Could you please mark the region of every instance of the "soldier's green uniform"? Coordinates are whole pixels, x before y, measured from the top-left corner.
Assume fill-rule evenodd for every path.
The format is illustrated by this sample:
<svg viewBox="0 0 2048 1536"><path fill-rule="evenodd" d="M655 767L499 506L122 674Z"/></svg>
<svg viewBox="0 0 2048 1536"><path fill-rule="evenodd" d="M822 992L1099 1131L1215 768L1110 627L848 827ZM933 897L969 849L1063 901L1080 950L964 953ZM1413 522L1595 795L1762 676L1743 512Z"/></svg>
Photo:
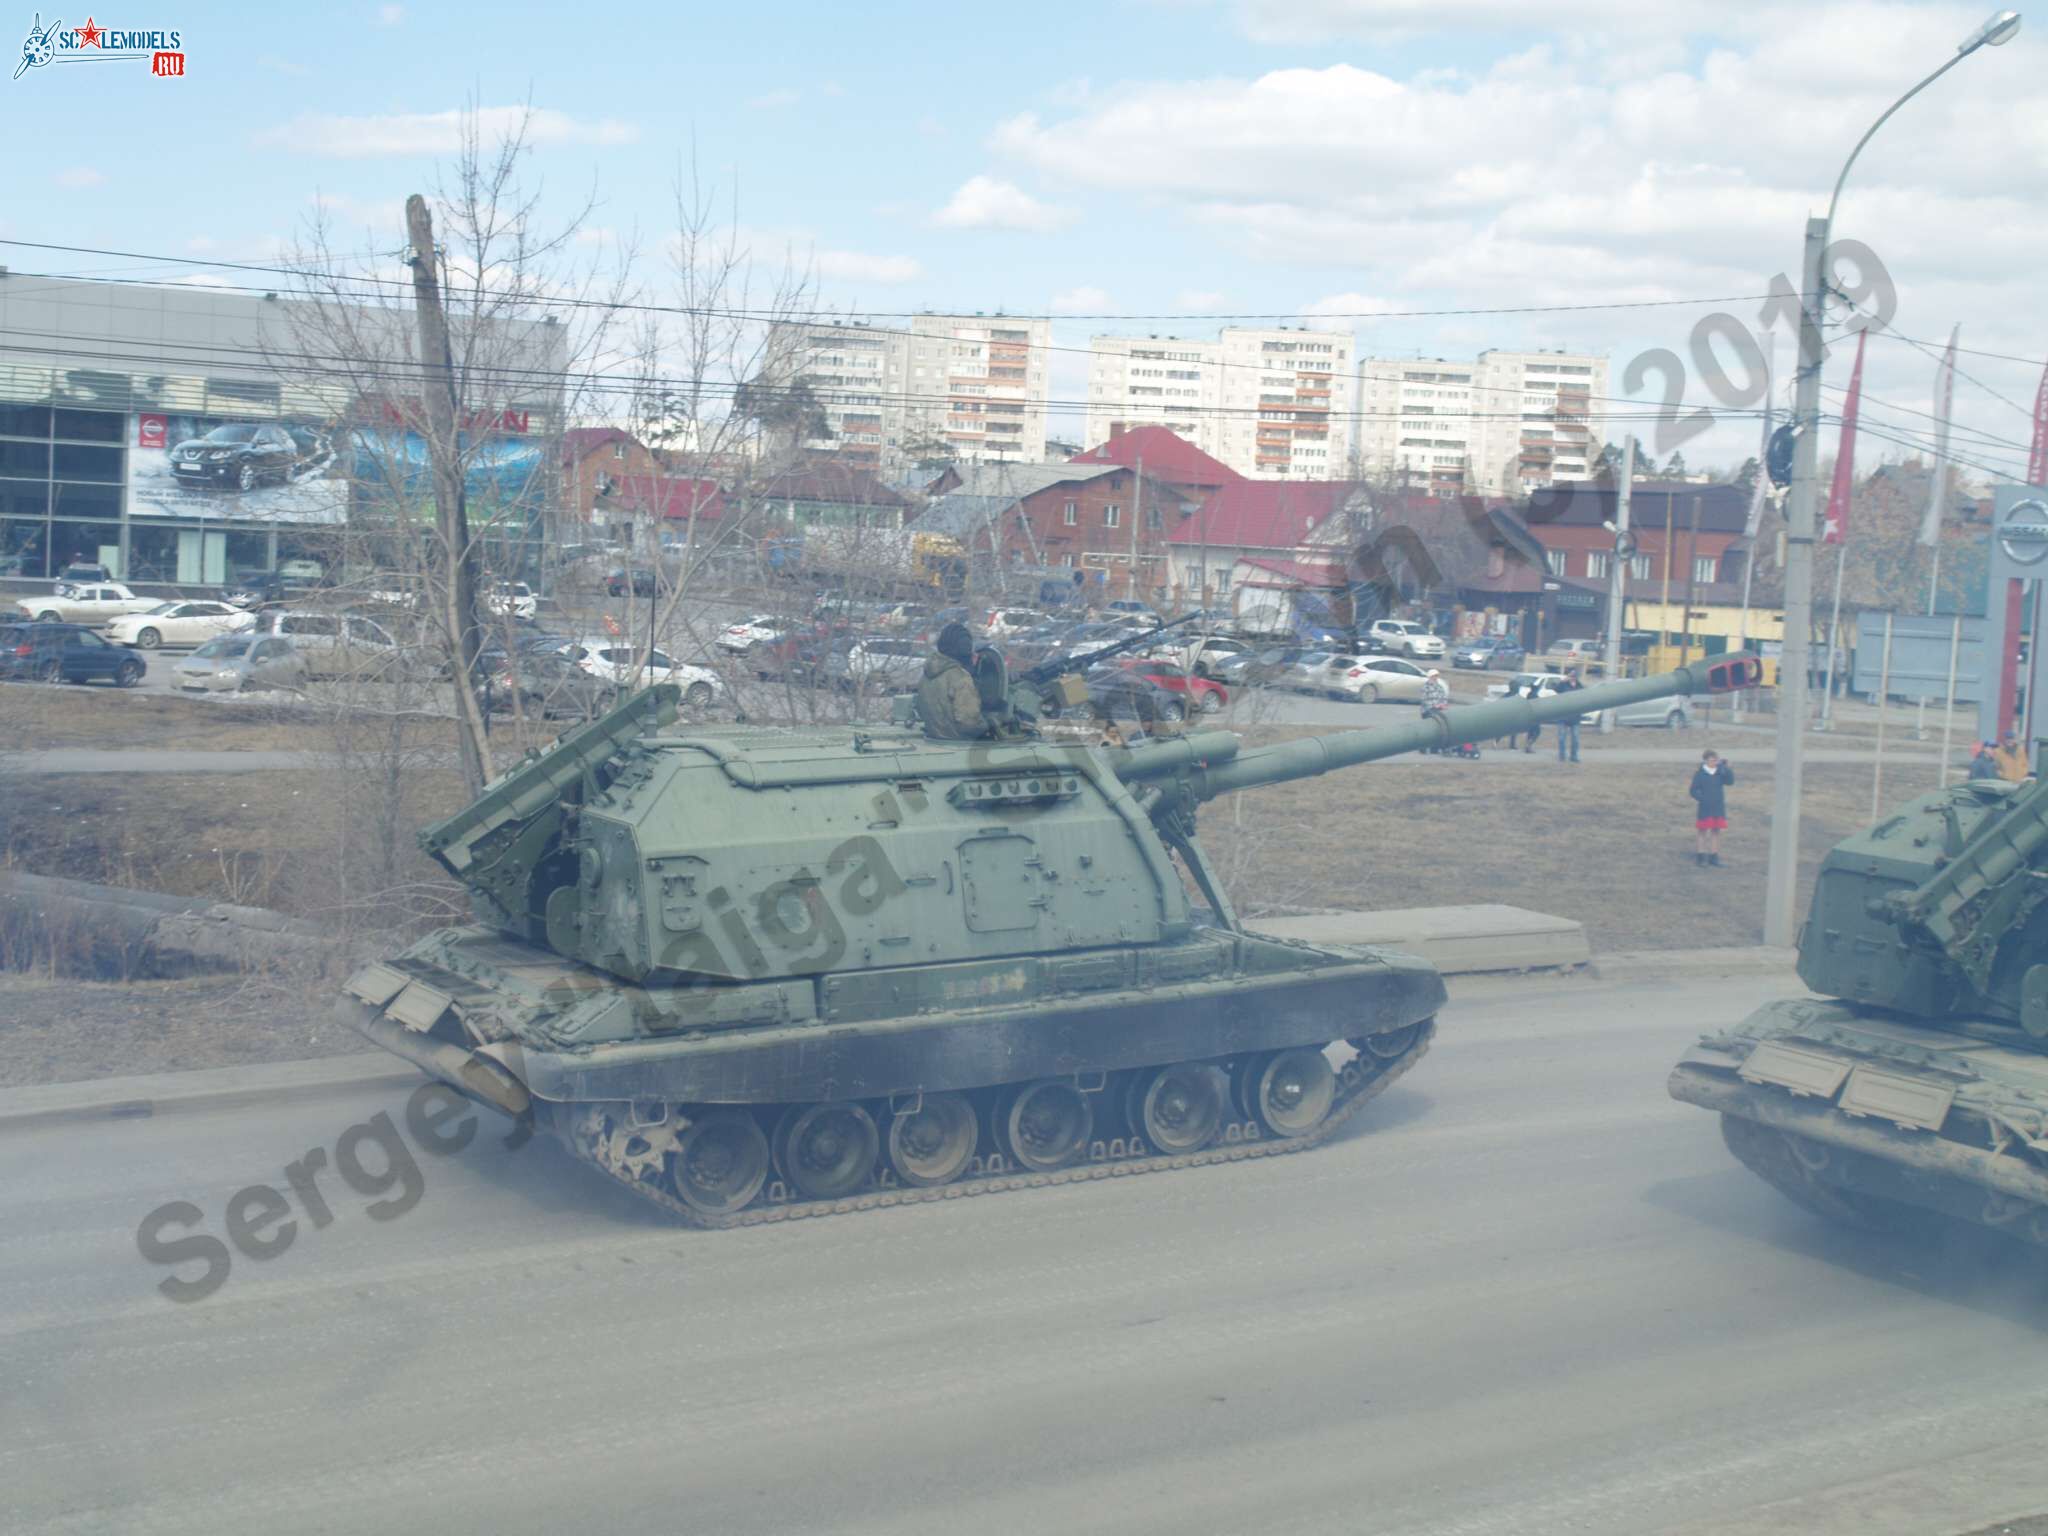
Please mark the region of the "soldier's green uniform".
<svg viewBox="0 0 2048 1536"><path fill-rule="evenodd" d="M917 692L917 709L929 739L964 740L986 737L989 725L974 675L968 668L974 654L972 635L964 625L954 621L945 625L934 639L935 653L928 659Z"/></svg>

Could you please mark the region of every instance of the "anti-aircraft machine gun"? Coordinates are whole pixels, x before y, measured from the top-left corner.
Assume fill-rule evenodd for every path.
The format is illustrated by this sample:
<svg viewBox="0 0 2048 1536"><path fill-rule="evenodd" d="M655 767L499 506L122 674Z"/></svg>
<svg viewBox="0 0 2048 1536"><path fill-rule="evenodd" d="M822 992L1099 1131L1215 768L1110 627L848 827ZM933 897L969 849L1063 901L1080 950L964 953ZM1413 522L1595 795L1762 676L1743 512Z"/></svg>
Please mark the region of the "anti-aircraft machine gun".
<svg viewBox="0 0 2048 1536"><path fill-rule="evenodd" d="M717 1227L1024 1187L1286 1153L1314 1145L1417 1062L1429 1045L1445 987L1426 961L1390 950L1287 943L1246 931L1194 837L1198 807L1213 797L1649 698L1753 686L1758 663L1734 656L1545 700L1507 699L1391 726L1246 749L1235 734L1210 730L1116 747L1035 740L933 741L899 728L821 732L734 728L667 735L677 698L669 685L645 690L502 775L471 806L421 833L422 846L472 892L474 923L442 930L348 980L346 1022L466 1095L546 1126L591 1164L689 1224ZM1030 670L1007 685L1017 719L1038 715L1067 672Z"/></svg>

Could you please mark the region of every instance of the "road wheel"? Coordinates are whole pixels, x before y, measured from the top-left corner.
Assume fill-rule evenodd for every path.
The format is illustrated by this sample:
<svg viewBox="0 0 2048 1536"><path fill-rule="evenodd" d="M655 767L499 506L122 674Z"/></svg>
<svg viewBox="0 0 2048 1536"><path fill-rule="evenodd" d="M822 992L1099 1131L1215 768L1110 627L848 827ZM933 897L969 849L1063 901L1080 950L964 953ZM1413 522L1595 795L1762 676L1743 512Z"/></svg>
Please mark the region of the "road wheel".
<svg viewBox="0 0 2048 1536"><path fill-rule="evenodd" d="M747 1205L766 1184L770 1163L769 1143L753 1115L740 1109L716 1108L699 1115L677 1139L670 1170L672 1186L679 1198L697 1212L714 1216L729 1214Z"/></svg>
<svg viewBox="0 0 2048 1536"><path fill-rule="evenodd" d="M38 682L55 683L61 681L62 671L60 663L54 660L42 662L35 670L34 676Z"/></svg>
<svg viewBox="0 0 2048 1536"><path fill-rule="evenodd" d="M1321 1048L1310 1046L1279 1050L1249 1057L1238 1063L1235 1086L1239 1107L1271 1134L1283 1138L1299 1137L1314 1131L1328 1114L1335 1097L1335 1074Z"/></svg>
<svg viewBox="0 0 2048 1536"><path fill-rule="evenodd" d="M1130 1087L1127 1118L1130 1128L1139 1133L1154 1150L1169 1156L1201 1150L1219 1136L1228 1112L1229 1086L1227 1075L1217 1067L1196 1063L1179 1063L1139 1074Z"/></svg>
<svg viewBox="0 0 2048 1536"><path fill-rule="evenodd" d="M1160 706L1159 713L1161 719L1169 723L1179 723L1185 720L1187 711L1183 703L1176 699L1165 702Z"/></svg>
<svg viewBox="0 0 2048 1536"><path fill-rule="evenodd" d="M865 1188L873 1176L880 1145L879 1131L868 1111L856 1103L842 1102L790 1107L783 1115L773 1141L777 1169L799 1195L812 1200L840 1199Z"/></svg>
<svg viewBox="0 0 2048 1536"><path fill-rule="evenodd" d="M62 615L55 609L45 611L37 615L37 621L43 623L57 623L62 622Z"/></svg>
<svg viewBox="0 0 2048 1536"><path fill-rule="evenodd" d="M1368 683L1363 687L1358 695L1360 702L1367 704L1377 704L1380 699L1380 692L1377 684Z"/></svg>
<svg viewBox="0 0 2048 1536"><path fill-rule="evenodd" d="M137 685L144 674L144 667L139 663L131 660L122 663L117 670L115 677L116 685L123 688L130 688Z"/></svg>
<svg viewBox="0 0 2048 1536"><path fill-rule="evenodd" d="M1668 713L1664 723L1668 730L1675 731L1686 728L1688 722L1682 710L1674 709Z"/></svg>
<svg viewBox="0 0 2048 1536"><path fill-rule="evenodd" d="M887 1136L888 1160L900 1182L911 1187L937 1187L951 1182L967 1169L980 1139L975 1109L966 1097L955 1093L924 1094L915 1109L897 1111L892 1117Z"/></svg>
<svg viewBox="0 0 2048 1536"><path fill-rule="evenodd" d="M691 709L700 711L709 707L713 698L713 691L710 684L700 681L690 684L684 695L684 701Z"/></svg>
<svg viewBox="0 0 2048 1536"><path fill-rule="evenodd" d="M1223 707L1223 695L1219 692L1204 690L1198 696L1200 710L1204 713L1215 713Z"/></svg>
<svg viewBox="0 0 2048 1536"><path fill-rule="evenodd" d="M1067 1080L1047 1079L1017 1087L1003 1098L995 1121L1001 1146L1022 1168L1035 1172L1052 1171L1084 1156L1093 1130L1093 1110L1089 1099Z"/></svg>
<svg viewBox="0 0 2048 1536"><path fill-rule="evenodd" d="M161 632L152 627L140 630L136 638L136 643L139 648L149 650L158 648L162 642Z"/></svg>
<svg viewBox="0 0 2048 1536"><path fill-rule="evenodd" d="M237 487L241 491L246 492L254 489L258 481L256 469L252 464L245 463L239 468L236 478Z"/></svg>

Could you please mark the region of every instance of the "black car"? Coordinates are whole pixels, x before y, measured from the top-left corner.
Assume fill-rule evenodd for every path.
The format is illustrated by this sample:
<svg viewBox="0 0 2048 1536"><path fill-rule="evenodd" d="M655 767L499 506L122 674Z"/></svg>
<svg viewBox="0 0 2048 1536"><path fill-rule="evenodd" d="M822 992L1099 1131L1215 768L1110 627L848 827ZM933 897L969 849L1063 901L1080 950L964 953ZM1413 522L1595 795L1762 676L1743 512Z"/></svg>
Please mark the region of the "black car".
<svg viewBox="0 0 2048 1536"><path fill-rule="evenodd" d="M509 711L515 689L525 713L543 718L554 717L592 719L610 709L618 691L613 684L593 676L562 655L536 650L524 654L518 659L516 684L511 666L505 665L492 679L495 707Z"/></svg>
<svg viewBox="0 0 2048 1536"><path fill-rule="evenodd" d="M102 680L130 688L140 681L147 669L144 659L128 648L114 644L81 625L54 623L0 624L0 677L15 680L84 682Z"/></svg>
<svg viewBox="0 0 2048 1536"><path fill-rule="evenodd" d="M1179 695L1151 681L1140 673L1106 662L1090 668L1082 675L1088 691L1088 712L1105 721L1135 722L1148 727L1158 722L1178 722L1185 719L1186 703Z"/></svg>
<svg viewBox="0 0 2048 1536"><path fill-rule="evenodd" d="M652 568L636 567L615 569L608 574L606 582L607 594L614 597L627 595L642 596L651 596L657 591L657 574Z"/></svg>
<svg viewBox="0 0 2048 1536"><path fill-rule="evenodd" d="M176 479L230 487L243 492L265 484L285 484L297 476L302 456L301 446L281 424L223 424L199 438L184 441L169 451L169 463Z"/></svg>

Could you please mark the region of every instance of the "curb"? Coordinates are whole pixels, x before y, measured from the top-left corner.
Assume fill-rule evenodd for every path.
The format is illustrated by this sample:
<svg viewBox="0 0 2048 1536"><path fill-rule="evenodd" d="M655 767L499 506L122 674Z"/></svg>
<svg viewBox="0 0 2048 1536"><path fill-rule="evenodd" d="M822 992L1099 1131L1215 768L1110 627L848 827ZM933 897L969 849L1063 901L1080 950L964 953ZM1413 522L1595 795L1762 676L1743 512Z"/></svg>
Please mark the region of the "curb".
<svg viewBox="0 0 2048 1536"><path fill-rule="evenodd" d="M0 1090L0 1132L64 1124L133 1119L235 1107L255 1102L282 1104L311 1101L366 1089L408 1086L425 1080L417 1069L380 1051L303 1061L112 1078Z"/></svg>
<svg viewBox="0 0 2048 1536"><path fill-rule="evenodd" d="M1662 951L1628 951L1595 957L1590 970L1597 979L1611 981L1686 979L1714 976L1786 975L1792 984L1803 986L1793 974L1798 954L1794 949L1755 946Z"/></svg>

